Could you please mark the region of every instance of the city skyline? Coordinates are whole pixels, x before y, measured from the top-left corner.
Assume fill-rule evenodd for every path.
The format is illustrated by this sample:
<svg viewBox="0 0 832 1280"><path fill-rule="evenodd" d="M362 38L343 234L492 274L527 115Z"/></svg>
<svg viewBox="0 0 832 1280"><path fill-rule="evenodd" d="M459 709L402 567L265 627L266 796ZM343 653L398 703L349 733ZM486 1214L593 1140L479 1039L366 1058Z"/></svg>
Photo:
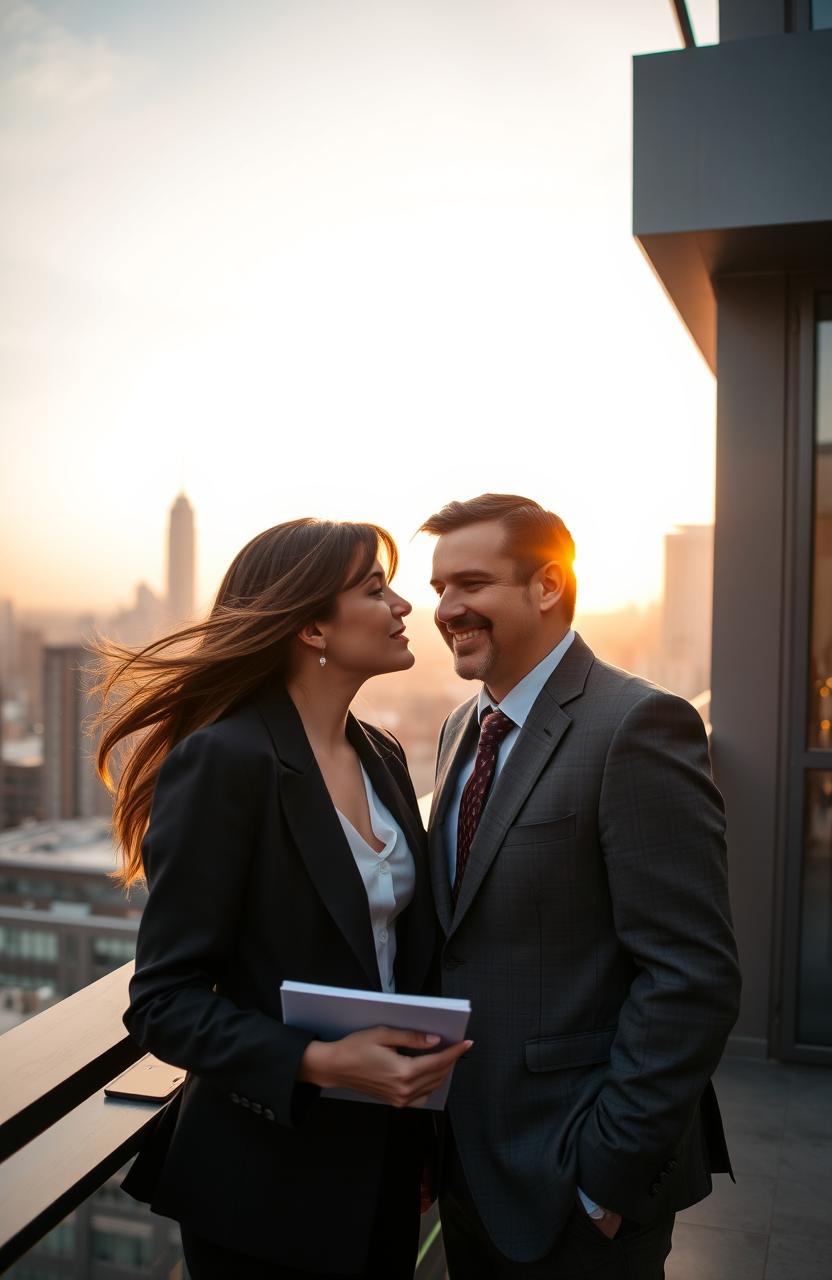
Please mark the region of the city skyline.
<svg viewBox="0 0 832 1280"><path fill-rule="evenodd" d="M94 632L134 649L142 647L202 612L193 610L193 575L197 546L194 508L181 491L170 505L165 547L166 593L159 596L143 581L136 585L134 606L95 617L76 609L56 627L56 617L32 616L0 597L0 674L4 673L2 709L9 725L0 727L0 828L40 813L51 818L98 812L109 803L91 769L91 747L80 725L93 706L87 704L86 667L89 641ZM614 611L592 613L579 607L574 624L600 657L661 683L686 697L707 699L710 665L710 602L713 562L713 526L685 524L664 536L663 598L639 609L634 604ZM417 604L406 621L416 668L402 677L381 676L366 683L355 699L354 712L399 734L407 750L411 770L421 790L429 790L433 777L435 741L441 722L451 707L469 696L470 688L454 674L451 659L434 623L433 610ZM35 772L42 775L42 802L38 797Z"/></svg>
<svg viewBox="0 0 832 1280"><path fill-rule="evenodd" d="M222 561L208 595L200 599L194 595L194 562L197 548L196 509L183 491L160 513L159 532L158 567L156 574L145 571L132 583L124 582L116 596L110 598L74 599L67 603L52 599L39 600L1 591L7 579L0 581L0 601L8 604L22 617L53 614L67 618L109 617L115 619L155 609L162 620L178 616L171 602L171 577L174 555L171 544L171 523L175 506L182 499L187 503L190 523L190 561L187 573L189 588L178 587L177 591L194 604L192 609L185 609L181 616L201 616L208 611L228 563ZM397 589L407 596L414 608L431 611L435 604L434 594L429 584L431 555L434 540L427 535L413 534L418 543L415 555L412 542L399 542L400 562L396 577ZM623 597L607 607L588 607L583 603L580 547L575 564L578 577L577 613L613 614L635 608L643 610L663 603L665 594L664 569L663 564L654 593L640 599ZM658 536L663 557L669 539L683 529L713 529L712 522L674 522ZM415 574L419 569L426 575L421 586Z"/></svg>
<svg viewBox="0 0 832 1280"><path fill-rule="evenodd" d="M630 87L632 54L679 45L670 7L645 0L578 12L519 0L516 5L357 0L347 7L252 1L245 24L213 0L198 7L12 0L1 10L4 107L0 137L9 180L0 263L5 459L0 486L0 593L27 607L110 609L143 577L163 590L147 549L159 545L159 510L183 487L200 513L199 606L205 607L234 553L262 528L299 515L373 520L390 528L404 552L399 586L417 603L428 604L430 541L409 539L424 517L450 499L494 489L528 494L563 515L577 542L583 608L601 610L657 597L665 532L676 524L709 523L713 515L714 381L632 241L630 231ZM716 38L715 3L691 5L700 43Z"/></svg>

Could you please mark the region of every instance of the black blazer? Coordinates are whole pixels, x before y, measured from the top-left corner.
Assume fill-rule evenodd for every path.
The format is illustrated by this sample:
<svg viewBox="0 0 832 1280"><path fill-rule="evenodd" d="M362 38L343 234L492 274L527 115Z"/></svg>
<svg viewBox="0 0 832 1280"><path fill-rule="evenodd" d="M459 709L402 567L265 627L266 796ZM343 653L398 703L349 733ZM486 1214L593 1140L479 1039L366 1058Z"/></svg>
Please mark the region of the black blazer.
<svg viewBox="0 0 832 1280"><path fill-rule="evenodd" d="M182 1094L167 1109L125 1183L125 1189L220 1245L298 1268L361 1271L391 1128L404 1159L420 1167L428 1117L383 1106L321 1099L319 1089L295 1081L299 1063L311 1034L281 1024L280 983L285 979L381 990L366 892L295 707L285 691L265 688L222 719L189 735L171 751L160 770L143 850L149 893L138 933L136 967L124 1024L143 1049L189 1072ZM435 925L426 868L424 832L401 748L392 737L349 716L346 732L381 799L402 825L417 863L414 900L397 921L396 986L414 994L425 989L435 944Z"/></svg>

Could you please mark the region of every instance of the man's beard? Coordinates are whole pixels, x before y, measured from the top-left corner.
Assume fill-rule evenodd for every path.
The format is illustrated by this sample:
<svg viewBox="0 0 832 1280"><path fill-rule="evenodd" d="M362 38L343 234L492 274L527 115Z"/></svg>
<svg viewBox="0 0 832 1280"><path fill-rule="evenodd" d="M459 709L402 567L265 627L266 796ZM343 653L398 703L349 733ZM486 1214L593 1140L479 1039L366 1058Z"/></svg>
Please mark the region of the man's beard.
<svg viewBox="0 0 832 1280"><path fill-rule="evenodd" d="M487 640L483 645L482 651L470 654L457 655L453 650L454 670L461 679L485 681L494 664L495 651L490 628L487 629Z"/></svg>

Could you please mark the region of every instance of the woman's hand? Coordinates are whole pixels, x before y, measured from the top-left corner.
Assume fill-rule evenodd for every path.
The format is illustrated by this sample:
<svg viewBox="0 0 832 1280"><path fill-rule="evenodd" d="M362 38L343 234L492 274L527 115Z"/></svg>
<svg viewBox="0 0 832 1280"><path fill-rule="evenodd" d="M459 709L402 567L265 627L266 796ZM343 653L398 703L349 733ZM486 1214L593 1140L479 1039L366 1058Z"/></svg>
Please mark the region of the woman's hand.
<svg viewBox="0 0 832 1280"><path fill-rule="evenodd" d="M440 1041L438 1036L381 1027L377 1027L351 1034L335 1041L311 1041L305 1050L298 1074L299 1080L328 1088L347 1088L367 1094L396 1108L417 1104L438 1087L458 1059L471 1048L473 1041L465 1040L440 1051L428 1052ZM424 1051L418 1057L406 1056L396 1051L401 1048Z"/></svg>

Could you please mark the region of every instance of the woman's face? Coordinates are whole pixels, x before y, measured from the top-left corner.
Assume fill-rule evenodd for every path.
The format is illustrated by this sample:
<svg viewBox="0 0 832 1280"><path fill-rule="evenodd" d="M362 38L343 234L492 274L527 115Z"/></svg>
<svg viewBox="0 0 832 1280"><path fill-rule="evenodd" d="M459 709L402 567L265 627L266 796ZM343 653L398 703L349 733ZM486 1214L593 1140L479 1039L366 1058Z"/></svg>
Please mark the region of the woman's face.
<svg viewBox="0 0 832 1280"><path fill-rule="evenodd" d="M394 591L387 582L383 567L377 558L364 579L355 586L337 595L335 612L332 619L319 625L326 642L325 652L328 664L332 663L343 670L362 677L408 669L416 661L409 649L403 620L412 610L410 603Z"/></svg>

